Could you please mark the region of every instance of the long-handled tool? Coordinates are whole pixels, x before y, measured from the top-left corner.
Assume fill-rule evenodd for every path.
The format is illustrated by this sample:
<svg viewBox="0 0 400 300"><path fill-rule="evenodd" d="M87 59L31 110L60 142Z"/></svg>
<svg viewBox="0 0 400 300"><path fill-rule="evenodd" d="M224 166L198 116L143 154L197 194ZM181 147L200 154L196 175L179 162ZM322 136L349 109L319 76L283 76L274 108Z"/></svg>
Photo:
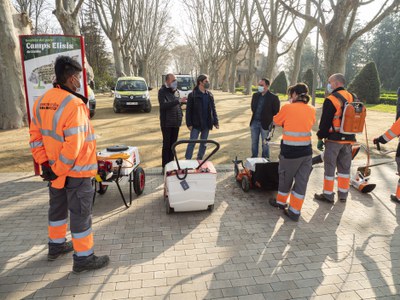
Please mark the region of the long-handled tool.
<svg viewBox="0 0 400 300"><path fill-rule="evenodd" d="M372 164L370 164L370 150L368 140L367 128L365 123L365 128L366 144L365 146L359 143L352 144L352 161L356 157L359 152L361 148L366 152L367 156L367 162L365 166L358 167L354 175L350 179L350 184L356 189L363 193L369 193L375 189L376 184L370 183L369 181L371 174L371 168L377 166L385 164L393 163L393 160ZM323 159L324 153L320 153L322 154L313 157L312 162L313 166L315 164L322 163ZM377 149L382 155L386 155L396 151L382 152L379 143L377 145Z"/></svg>

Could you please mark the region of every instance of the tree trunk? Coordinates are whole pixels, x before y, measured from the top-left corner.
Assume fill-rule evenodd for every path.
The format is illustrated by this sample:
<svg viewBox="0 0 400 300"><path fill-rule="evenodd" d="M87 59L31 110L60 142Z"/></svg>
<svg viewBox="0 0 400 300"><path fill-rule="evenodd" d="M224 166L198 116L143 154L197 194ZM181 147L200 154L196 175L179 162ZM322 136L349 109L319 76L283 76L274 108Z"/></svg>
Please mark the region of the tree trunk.
<svg viewBox="0 0 400 300"><path fill-rule="evenodd" d="M142 59L138 61L138 76L140 76L146 79L148 79L148 73L147 75L148 69L148 59L146 58L142 58Z"/></svg>
<svg viewBox="0 0 400 300"><path fill-rule="evenodd" d="M278 41L277 37L272 36L268 38L269 42L268 46L267 63L265 74L266 78L272 80L271 76L274 68L276 64L278 57L277 49L278 45Z"/></svg>
<svg viewBox="0 0 400 300"><path fill-rule="evenodd" d="M232 53L232 55L230 63L230 67L229 86L229 92L231 93L235 93L235 84L237 65L237 53Z"/></svg>
<svg viewBox="0 0 400 300"><path fill-rule="evenodd" d="M256 46L254 43L249 43L248 46L248 52L249 58L248 62L247 81L245 85L245 93L246 95L250 95L252 92L252 86L254 77L256 70L255 64Z"/></svg>
<svg viewBox="0 0 400 300"><path fill-rule="evenodd" d="M295 85L298 81L299 76L302 52L303 51L304 43L307 37L307 35L299 34L298 39L295 51L293 66L293 71L290 78L290 85Z"/></svg>
<svg viewBox="0 0 400 300"><path fill-rule="evenodd" d="M116 75L118 77L124 76L122 60L121 47L120 43L120 39L117 37L112 39L111 38L111 42L113 51L114 60Z"/></svg>
<svg viewBox="0 0 400 300"><path fill-rule="evenodd" d="M128 76L133 76L132 65L130 53L129 49L126 49L126 47L122 47L124 48L121 48L122 52L122 54L124 73Z"/></svg>
<svg viewBox="0 0 400 300"><path fill-rule="evenodd" d="M231 61L230 63L231 58L231 54L227 55L226 54L225 65L225 69L224 80L222 84L222 88L223 92L228 92L229 78L230 69Z"/></svg>
<svg viewBox="0 0 400 300"><path fill-rule="evenodd" d="M207 74L208 72L208 61L204 60L200 63L200 74Z"/></svg>
<svg viewBox="0 0 400 300"><path fill-rule="evenodd" d="M345 70L348 48L346 44L344 44L343 39L327 38L322 37L324 41L324 56L326 68L326 78L329 78L330 75L337 73L341 73L345 75Z"/></svg>
<svg viewBox="0 0 400 300"><path fill-rule="evenodd" d="M78 36L81 34L78 20L77 16L74 17L69 14L64 10L59 11L58 13L57 9L55 14L60 24L64 34L69 35L74 35Z"/></svg>
<svg viewBox="0 0 400 300"><path fill-rule="evenodd" d="M17 15L15 10L9 0L0 1L0 35L2 38L2 43L0 43L0 63L1 67L0 78L0 105L1 109L0 116L0 129L9 129L20 128L27 124L26 113L25 96L23 88L23 84L19 42L17 36L22 30L30 25L26 15L22 14ZM14 23L16 19L19 24Z"/></svg>

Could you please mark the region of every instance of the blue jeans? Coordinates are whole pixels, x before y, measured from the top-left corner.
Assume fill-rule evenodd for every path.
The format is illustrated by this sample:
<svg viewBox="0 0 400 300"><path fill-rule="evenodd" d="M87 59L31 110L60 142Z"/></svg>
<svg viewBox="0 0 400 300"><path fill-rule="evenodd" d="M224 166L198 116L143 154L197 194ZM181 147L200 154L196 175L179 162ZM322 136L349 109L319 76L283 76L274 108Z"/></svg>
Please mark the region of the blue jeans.
<svg viewBox="0 0 400 300"><path fill-rule="evenodd" d="M251 144L252 152L252 157L258 157L258 153L260 136L261 134L262 152L262 157L267 158L269 158L269 147L265 139L267 138L269 131L263 129L260 121L255 120L251 123L250 127L251 131L251 140L252 146Z"/></svg>
<svg viewBox="0 0 400 300"><path fill-rule="evenodd" d="M197 130L199 129L192 128L191 132L190 133L190 140L197 140L200 134L200 139L208 139L209 129ZM194 150L195 144L189 143L187 147L186 153L185 156L186 160L188 160L192 159L193 152ZM197 156L197 160L202 160L204 155L205 154L207 145L205 143L201 143L199 147L199 151Z"/></svg>

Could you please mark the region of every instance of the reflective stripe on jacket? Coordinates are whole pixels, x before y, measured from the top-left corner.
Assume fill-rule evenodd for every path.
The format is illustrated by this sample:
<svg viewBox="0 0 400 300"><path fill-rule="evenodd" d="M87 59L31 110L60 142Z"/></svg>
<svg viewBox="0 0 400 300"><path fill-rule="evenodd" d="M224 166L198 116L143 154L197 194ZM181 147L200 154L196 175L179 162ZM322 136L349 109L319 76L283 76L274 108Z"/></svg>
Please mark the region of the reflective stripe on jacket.
<svg viewBox="0 0 400 300"><path fill-rule="evenodd" d="M306 146L311 145L311 133L312 127L316 121L316 113L315 108L303 102L298 101L291 104L284 105L281 109L278 114L273 117L273 121L275 125L283 127L282 143L286 145L293 146Z"/></svg>
<svg viewBox="0 0 400 300"><path fill-rule="evenodd" d="M396 119L398 120L392 125L390 129L388 129L385 133L381 135L380 139L382 139L386 142L388 142L397 137L400 136L400 119Z"/></svg>
<svg viewBox="0 0 400 300"><path fill-rule="evenodd" d="M49 160L53 172L59 177L51 183L53 188L63 188L66 176L80 178L96 176L97 170L96 145L94 131L89 119L89 111L83 101L63 89L55 87L49 90L43 96L38 98L34 104L32 121L30 125L30 144L32 153L35 160L39 165Z"/></svg>

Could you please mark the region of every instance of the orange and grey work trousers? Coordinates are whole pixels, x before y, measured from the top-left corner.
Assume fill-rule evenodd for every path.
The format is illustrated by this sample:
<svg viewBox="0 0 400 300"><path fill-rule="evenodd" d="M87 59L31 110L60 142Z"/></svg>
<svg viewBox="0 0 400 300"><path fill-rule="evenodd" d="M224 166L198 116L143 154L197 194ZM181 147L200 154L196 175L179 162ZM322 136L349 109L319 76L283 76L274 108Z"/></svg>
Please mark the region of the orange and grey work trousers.
<svg viewBox="0 0 400 300"><path fill-rule="evenodd" d="M279 175L279 182L277 198L276 199L278 204L285 205L290 194L289 210L298 215L300 215L306 192L308 182L312 169L312 155L292 159L288 159L280 155L279 160L279 167L278 171Z"/></svg>
<svg viewBox="0 0 400 300"><path fill-rule="evenodd" d="M339 199L346 200L348 195L350 184L350 172L352 157L352 146L350 143L344 144L336 142L330 141L325 142L324 163L324 178L323 193L325 197L333 201L334 199L334 186L335 172L337 167L338 195Z"/></svg>
<svg viewBox="0 0 400 300"><path fill-rule="evenodd" d="M400 199L400 177L398 180L396 192L396 196L399 201ZM397 170L398 175L400 176L400 157L398 157L396 156ZM400 142L398 148L399 149L400 147Z"/></svg>
<svg viewBox="0 0 400 300"><path fill-rule="evenodd" d="M49 223L48 228L49 242L49 246L56 244L60 244L65 243L66 239L67 227L68 209L70 213L70 228L75 256L80 257L88 256L93 254L93 245L94 247L92 228L92 207L94 191L91 182L91 178L78 178L66 177L65 188L59 189L49 187L50 197L50 206L48 214Z"/></svg>

